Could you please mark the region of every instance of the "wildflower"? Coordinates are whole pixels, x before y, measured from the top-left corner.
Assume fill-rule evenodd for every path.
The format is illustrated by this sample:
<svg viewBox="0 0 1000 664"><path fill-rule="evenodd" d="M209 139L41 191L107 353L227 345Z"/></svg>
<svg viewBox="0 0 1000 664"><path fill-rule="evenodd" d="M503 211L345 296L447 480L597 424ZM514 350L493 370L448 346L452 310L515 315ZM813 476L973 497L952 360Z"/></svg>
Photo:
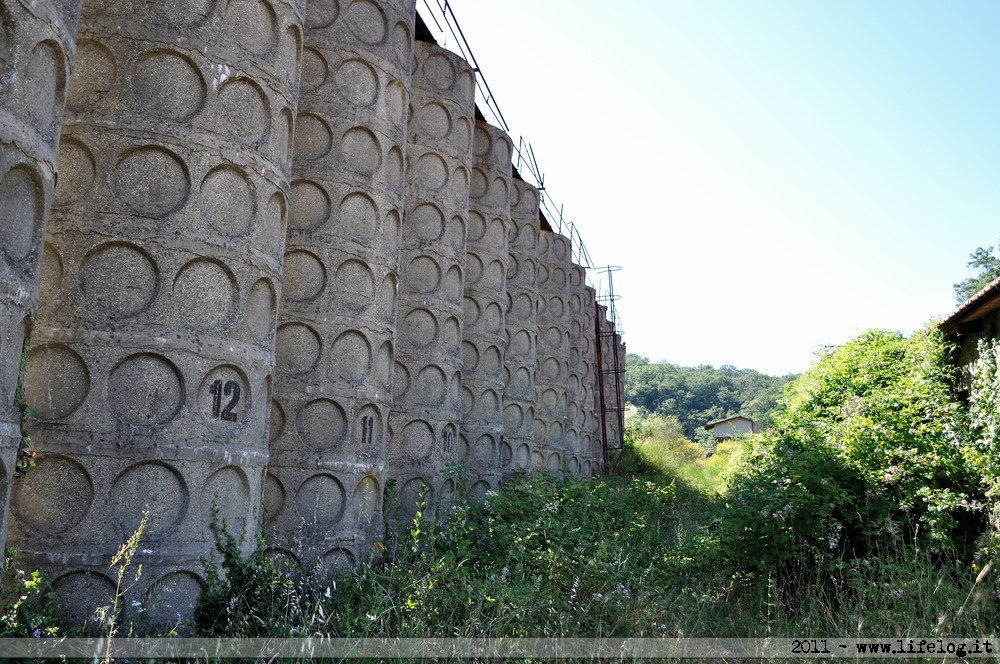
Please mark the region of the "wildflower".
<svg viewBox="0 0 1000 664"><path fill-rule="evenodd" d="M903 594L903 590L898 589L893 592L893 596L897 599L901 598Z"/></svg>
<svg viewBox="0 0 1000 664"><path fill-rule="evenodd" d="M661 623L659 626L660 631L666 631L667 627L665 624Z"/></svg>
<svg viewBox="0 0 1000 664"><path fill-rule="evenodd" d="M592 596L594 599L599 601L603 599L603 594L599 592L592 594ZM998 595L1000 595L1000 591L998 591Z"/></svg>
<svg viewBox="0 0 1000 664"><path fill-rule="evenodd" d="M36 628L33 633L32 632L34 638L40 638L42 634L41 630L40 628Z"/></svg>

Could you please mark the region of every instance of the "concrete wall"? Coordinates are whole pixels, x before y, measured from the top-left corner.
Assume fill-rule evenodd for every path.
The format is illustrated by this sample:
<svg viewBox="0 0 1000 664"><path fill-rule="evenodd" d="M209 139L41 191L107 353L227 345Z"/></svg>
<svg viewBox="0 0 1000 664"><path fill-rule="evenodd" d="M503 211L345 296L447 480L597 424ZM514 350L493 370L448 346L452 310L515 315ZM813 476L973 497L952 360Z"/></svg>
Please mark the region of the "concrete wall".
<svg viewBox="0 0 1000 664"><path fill-rule="evenodd" d="M457 54L414 40L414 0L255 0L155 2L144 0L88 0L76 32L74 3L0 2L0 56L7 85L0 95L0 200L9 220L0 229L0 465L0 503L12 484L7 533L20 567L40 569L61 598L67 624L80 624L114 592L108 563L149 511L137 558L144 575L125 600L131 614L158 624L189 614L204 573L200 560L213 551L212 514L251 549L264 506L270 554L313 572L359 561L382 536L384 517L411 518L420 501L450 500L456 487L452 469L464 470L472 498L481 497L512 472L544 469L587 476L600 469L604 434L597 389L609 376L597 372L598 351L607 370L617 340L612 331L598 342L593 292L571 259L570 240L543 228L537 190L511 175L511 139L498 129L474 120L474 72ZM40 281L39 309L25 383L36 466L11 483L8 479L22 431L15 398L22 347ZM78 57L67 83L75 38Z"/></svg>
<svg viewBox="0 0 1000 664"><path fill-rule="evenodd" d="M314 3L306 17L304 63L296 132L291 192L291 210L284 261L284 281L277 337L277 374L271 411L270 456L264 488L268 517L268 543L273 553L309 570L355 561L369 554L374 543L382 538L382 494L386 480L388 418L391 404L398 275L414 9L414 0L393 0L379 3L380 16L373 20L368 5L356 4L339 13L321 11Z"/></svg>
<svg viewBox="0 0 1000 664"><path fill-rule="evenodd" d="M390 475L396 480L402 520L412 517L422 496L430 503L435 499L446 500L455 488L454 479L444 477L445 466L456 462L461 411L460 382L464 279L467 245L467 224L473 140L474 79L470 65L456 55L435 45L417 41L414 49L410 122L408 129L405 212L403 219L399 293L399 321L389 442Z"/></svg>
<svg viewBox="0 0 1000 664"><path fill-rule="evenodd" d="M504 432L502 437L501 456L504 473L531 470L535 443L535 395L536 357L538 329L538 267L537 255L539 231L539 191L519 178L512 180L511 215L507 280L506 338L504 404Z"/></svg>
<svg viewBox="0 0 1000 664"><path fill-rule="evenodd" d="M31 3L11 2L0 6L0 76L5 81L0 87L0 229L0 551L4 551L11 478L21 440L21 396L16 394L21 377L22 355L25 339L30 333L37 302L39 272L46 221L53 198L59 140L68 81L74 58L80 1L39 0Z"/></svg>
<svg viewBox="0 0 1000 664"><path fill-rule="evenodd" d="M535 447L532 466L536 470L544 469L557 473L562 472L568 460L566 441L568 406L570 335L569 331L571 316L569 307L570 267L570 243L565 237L546 231L540 231L538 247L538 332L536 366L536 384Z"/></svg>
<svg viewBox="0 0 1000 664"><path fill-rule="evenodd" d="M243 547L253 547L267 444L276 305L280 289L290 165L290 144L298 84L304 2L239 0L228 3L152 3L141 0L91 0L83 9L78 37L78 60L70 85L59 157L61 169L42 267L41 306L27 373L28 402L38 414L30 432L38 454L36 465L14 485L9 539L19 552L18 565L41 569L58 593L69 621L79 622L115 590L107 566L118 547L136 528L145 509L150 515L134 564L143 566L143 576L127 598L145 602L147 620L167 620L190 609L202 572L200 558L213 550L212 507L231 530L248 534Z"/></svg>
<svg viewBox="0 0 1000 664"><path fill-rule="evenodd" d="M475 498L481 500L489 489L497 490L502 473L500 449L504 426L503 414L504 360L506 346L507 272L509 257L508 237L511 224L511 140L502 130L477 121L473 144L474 159L470 183L467 248L463 313L462 370L462 406L459 447L459 458L467 472L469 486Z"/></svg>

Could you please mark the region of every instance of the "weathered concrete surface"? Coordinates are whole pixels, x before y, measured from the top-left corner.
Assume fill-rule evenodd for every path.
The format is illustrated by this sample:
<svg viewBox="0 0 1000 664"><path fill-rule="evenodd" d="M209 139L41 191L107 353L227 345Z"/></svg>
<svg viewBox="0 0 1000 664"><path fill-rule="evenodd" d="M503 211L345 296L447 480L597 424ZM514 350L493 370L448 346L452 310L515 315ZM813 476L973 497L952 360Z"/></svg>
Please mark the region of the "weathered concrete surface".
<svg viewBox="0 0 1000 664"><path fill-rule="evenodd" d="M570 240L560 235L544 230L539 232L538 255L538 336L537 340L535 437L536 447L533 451L533 470L545 469L555 473L564 472L568 460L566 436L568 413L569 362L571 317L569 304L570 284Z"/></svg>
<svg viewBox="0 0 1000 664"><path fill-rule="evenodd" d="M416 41L414 48L410 119L408 130L405 211L403 221L399 292L399 315L394 382L394 400L389 424L390 474L396 481L401 519L412 517L421 495L430 503L435 499L446 500L454 489L454 480L443 476L445 467L457 460L458 431L461 414L461 349L468 206L473 135L474 79L470 65L455 54L431 44Z"/></svg>
<svg viewBox="0 0 1000 664"><path fill-rule="evenodd" d="M584 286L584 324L583 337L580 346L583 368L582 376L583 396L581 407L584 412L584 422L582 438L583 461L582 476L588 478L601 470L603 461L599 439L600 431L600 405L597 391L598 381L596 352L598 336L596 314L596 290L590 286Z"/></svg>
<svg viewBox="0 0 1000 664"><path fill-rule="evenodd" d="M368 555L374 543L383 537L382 496L385 484L388 418L391 405L399 254L404 186L404 158L413 38L414 0L345 3L338 13L336 3L310 1L307 7L303 74L295 141L291 203L277 341L277 368L271 420L271 455L264 486L270 552L305 568L325 573L332 565L354 562Z"/></svg>
<svg viewBox="0 0 1000 664"><path fill-rule="evenodd" d="M4 550L12 472L21 440L21 413L16 397L25 337L29 334L37 303L39 271L46 222L52 201L57 166L56 159L68 78L75 58L75 41L80 1L35 0L0 3L0 385L0 551Z"/></svg>
<svg viewBox="0 0 1000 664"><path fill-rule="evenodd" d="M516 177L512 183L511 210L511 229L507 278L508 306L505 320L508 344L505 355L504 428L501 449L501 460L505 474L518 471L525 472L531 469L535 427L535 386L537 335L538 270L537 255L539 228L539 194L536 188Z"/></svg>
<svg viewBox="0 0 1000 664"><path fill-rule="evenodd" d="M145 509L150 517L133 565L143 565L142 580L128 592L126 617L136 617L131 600L142 603L144 620L162 623L190 613L202 572L200 559L215 548L209 527L214 508L229 531L246 534L244 549L254 546L265 462L276 320L290 170L289 143L295 114L304 1L258 0L151 2L144 0L89 0L83 11L59 155L61 170L42 268L40 320L28 366L28 402L39 415L30 432L39 452L36 466L14 485L9 536L21 566L41 569L61 598L67 623L80 622L114 591L107 565L118 547L136 528Z"/></svg>
<svg viewBox="0 0 1000 664"><path fill-rule="evenodd" d="M506 347L507 270L509 259L508 239L511 222L510 206L511 188L511 140L503 130L477 121L473 141L474 156L469 196L468 245L466 259L462 354L462 417L460 429L459 458L467 472L471 494L475 500L483 500L487 491L498 489L502 473L500 448L504 427L502 395L504 388L504 358Z"/></svg>
<svg viewBox="0 0 1000 664"><path fill-rule="evenodd" d="M587 411L585 404L584 375L585 371L583 356L585 342L586 344L584 303L585 297L585 268L573 262L569 270L570 282L568 292L569 314L569 349L567 366L568 374L567 397L567 422L565 446L567 450L566 469L569 474L575 477L581 476L584 467L585 455L583 445Z"/></svg>

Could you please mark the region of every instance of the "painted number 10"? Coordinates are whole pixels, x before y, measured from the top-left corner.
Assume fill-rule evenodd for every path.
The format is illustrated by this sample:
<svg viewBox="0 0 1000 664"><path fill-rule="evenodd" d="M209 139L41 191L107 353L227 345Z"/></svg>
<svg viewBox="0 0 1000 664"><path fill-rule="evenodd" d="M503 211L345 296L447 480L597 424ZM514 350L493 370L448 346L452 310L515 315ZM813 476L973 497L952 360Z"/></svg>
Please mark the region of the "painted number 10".
<svg viewBox="0 0 1000 664"><path fill-rule="evenodd" d="M233 411L239 402L241 394L241 389L239 384L235 381L226 381L224 385L222 379L217 379L211 384L210 391L213 397L212 404L212 416L213 418L231 422L237 421L237 415ZM230 397L228 404L222 408L222 402L223 396Z"/></svg>

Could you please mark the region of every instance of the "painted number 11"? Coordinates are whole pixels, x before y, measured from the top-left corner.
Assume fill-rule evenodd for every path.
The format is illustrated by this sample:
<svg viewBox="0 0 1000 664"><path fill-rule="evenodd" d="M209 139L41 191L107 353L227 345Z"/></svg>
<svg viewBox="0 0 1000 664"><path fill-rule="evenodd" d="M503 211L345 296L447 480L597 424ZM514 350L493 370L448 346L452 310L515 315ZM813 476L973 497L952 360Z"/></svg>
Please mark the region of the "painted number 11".
<svg viewBox="0 0 1000 664"><path fill-rule="evenodd" d="M237 415L233 411L239 402L241 394L241 389L239 384L235 381L226 381L224 385L222 379L217 379L211 384L210 391L213 397L212 406L212 416L213 418L231 422L237 421ZM231 397L227 405L222 408L222 402L223 396Z"/></svg>

